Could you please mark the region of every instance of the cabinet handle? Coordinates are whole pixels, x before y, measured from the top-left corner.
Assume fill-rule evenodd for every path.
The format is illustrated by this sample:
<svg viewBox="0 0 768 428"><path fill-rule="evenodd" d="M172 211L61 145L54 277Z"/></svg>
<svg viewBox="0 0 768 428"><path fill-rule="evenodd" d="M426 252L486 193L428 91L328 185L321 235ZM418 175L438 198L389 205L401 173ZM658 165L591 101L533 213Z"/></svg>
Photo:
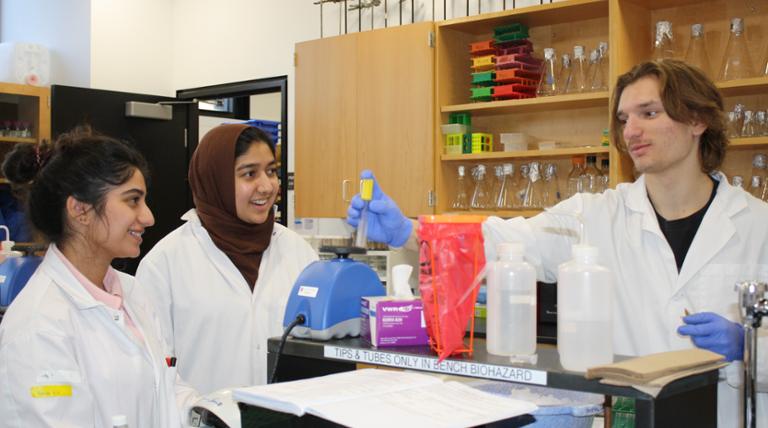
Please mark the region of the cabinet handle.
<svg viewBox="0 0 768 428"><path fill-rule="evenodd" d="M346 180L342 180L342 199L344 202L348 202L352 201L347 197L347 192L348 184L352 181L348 179L344 179Z"/></svg>

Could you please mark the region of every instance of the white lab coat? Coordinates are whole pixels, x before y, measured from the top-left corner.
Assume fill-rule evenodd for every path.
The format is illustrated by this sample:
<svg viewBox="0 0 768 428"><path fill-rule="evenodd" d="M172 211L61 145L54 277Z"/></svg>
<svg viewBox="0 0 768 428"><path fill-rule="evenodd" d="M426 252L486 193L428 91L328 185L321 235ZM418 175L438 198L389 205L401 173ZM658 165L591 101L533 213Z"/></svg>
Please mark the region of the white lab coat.
<svg viewBox="0 0 768 428"><path fill-rule="evenodd" d="M186 421L189 407L198 397L195 391L178 380L175 369L168 368L164 360L168 347L162 342L158 322L149 303L143 300L133 277L118 272L124 295L124 307L144 337L144 343L140 343L126 326L123 314L94 299L53 252L49 250L41 264L9 309L0 325L0 424L4 427L110 427L112 416L126 415L130 427L179 427ZM43 393L53 390L55 385L71 385L71 395L33 398L31 387L42 387Z"/></svg>
<svg viewBox="0 0 768 428"><path fill-rule="evenodd" d="M217 247L201 224L195 210L191 210L182 217L187 222L162 239L143 259L137 271L137 278L148 285L158 309L166 338L178 358L178 369L182 377L203 394L227 387L265 384L267 379L267 339L283 334L282 322L286 303L295 281L303 269L318 258L311 246L299 235L279 224L275 224L270 244L262 257L258 278L253 293L242 275L227 255Z"/></svg>
<svg viewBox="0 0 768 428"><path fill-rule="evenodd" d="M768 280L768 204L729 184L723 175L716 175L719 182L716 196L704 217L678 275L674 255L659 227L655 213L647 196L644 175L633 183L622 184L602 194L579 194L557 205L553 211L578 213L583 217L587 241L599 248L601 263L614 273L615 285L613 344L615 354L638 356L666 351L690 348L694 346L689 338L675 333L686 310L692 313L708 311L717 313L733 321L739 321L738 295L734 290L735 282L745 280ZM495 260L495 245L500 242L524 242L526 247L526 259L536 267L539 280L555 283L558 265L571 259L571 244L577 241L579 227L576 218L545 213L528 220L516 218L505 221L496 217L489 218L483 226L488 260ZM721 370L718 413L720 427L736 426L741 412L740 373L742 364L738 361ZM768 337L764 327L760 333L758 395L760 426L768 426Z"/></svg>

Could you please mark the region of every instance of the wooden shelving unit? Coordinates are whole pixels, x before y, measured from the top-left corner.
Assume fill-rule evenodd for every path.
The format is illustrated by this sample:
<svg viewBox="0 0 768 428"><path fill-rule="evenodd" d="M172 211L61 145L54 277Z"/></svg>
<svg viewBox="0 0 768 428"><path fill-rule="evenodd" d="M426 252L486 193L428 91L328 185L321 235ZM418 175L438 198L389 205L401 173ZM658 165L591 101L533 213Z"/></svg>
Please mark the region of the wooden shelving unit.
<svg viewBox="0 0 768 428"><path fill-rule="evenodd" d="M570 156L592 154L610 161L609 175L611 186L635 179L631 160L616 147L599 147L599 137L609 122L610 91L556 96L541 98L471 103L469 99L471 84L468 47L470 43L492 38L493 27L517 22L527 25L535 51L540 56L544 47L554 47L558 55L571 51L574 44L586 45L587 50L594 49L601 40L609 43L609 81L612 86L618 76L636 64L650 58L655 21L670 20L681 57L687 44L692 23L703 23L713 69L719 65L727 42L730 17L744 17L751 50L762 56L768 37L768 10L751 8L747 3L721 0L571 0L445 21L436 24L435 143L435 184L438 197L436 213L451 213L449 195L454 195L457 165L471 166L478 163L494 164L536 159L557 164L561 191L570 167ZM500 132L524 132L538 139L557 141L567 147L548 151L496 152L466 155L443 155L443 137L440 127L452 112L470 112L472 116L472 131L492 133L497 139ZM715 83L724 96L727 109L739 101L754 110L768 108L768 76ZM722 171L729 175L750 173L752 155L768 151L768 137L733 139ZM541 211L500 211L480 212L499 216L534 215ZM757 68L763 57L753 59Z"/></svg>

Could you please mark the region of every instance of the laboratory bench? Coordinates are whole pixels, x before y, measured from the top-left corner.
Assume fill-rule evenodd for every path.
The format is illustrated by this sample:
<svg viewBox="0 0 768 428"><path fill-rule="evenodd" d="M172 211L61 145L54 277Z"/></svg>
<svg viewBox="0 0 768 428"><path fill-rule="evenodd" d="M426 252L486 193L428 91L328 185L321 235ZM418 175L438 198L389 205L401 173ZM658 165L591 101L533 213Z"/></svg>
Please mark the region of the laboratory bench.
<svg viewBox="0 0 768 428"><path fill-rule="evenodd" d="M682 426L717 427L717 393L718 371L714 370L684 378L668 384L655 398L634 388L608 385L585 378L583 373L567 371L560 364L556 346L540 344L537 350L538 359L534 364L511 362L509 358L488 354L484 339L475 339L472 356L451 357L441 362L428 346L415 347L374 348L362 338L348 338L323 342L289 338L279 359L277 381L289 381L353 370L360 365L389 367L534 385L613 396L633 398L636 404L636 427L678 427ZM269 411L240 403L243 428L259 426L334 426L314 417L305 416L301 418ZM277 357L280 339L274 338L268 342L268 364L270 373ZM619 361L630 357L616 356L614 360ZM281 423L279 415L284 415Z"/></svg>

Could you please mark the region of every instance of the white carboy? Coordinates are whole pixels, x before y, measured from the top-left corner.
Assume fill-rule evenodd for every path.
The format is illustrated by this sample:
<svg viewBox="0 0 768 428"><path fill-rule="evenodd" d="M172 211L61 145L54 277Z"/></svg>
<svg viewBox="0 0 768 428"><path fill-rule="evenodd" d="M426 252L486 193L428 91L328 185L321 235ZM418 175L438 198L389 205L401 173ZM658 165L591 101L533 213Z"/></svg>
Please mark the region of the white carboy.
<svg viewBox="0 0 768 428"><path fill-rule="evenodd" d="M501 243L497 245L498 260L490 264L487 279L487 314L486 337L487 351L492 354L506 356L530 356L536 353L536 273L534 268L523 260L524 245L520 243Z"/></svg>
<svg viewBox="0 0 768 428"><path fill-rule="evenodd" d="M581 244L576 244L572 246L573 259L560 265L558 269L557 300L557 344L561 365L567 370L585 372L589 367L613 363L612 324L613 287L611 272L605 267L598 264L598 247Z"/></svg>

